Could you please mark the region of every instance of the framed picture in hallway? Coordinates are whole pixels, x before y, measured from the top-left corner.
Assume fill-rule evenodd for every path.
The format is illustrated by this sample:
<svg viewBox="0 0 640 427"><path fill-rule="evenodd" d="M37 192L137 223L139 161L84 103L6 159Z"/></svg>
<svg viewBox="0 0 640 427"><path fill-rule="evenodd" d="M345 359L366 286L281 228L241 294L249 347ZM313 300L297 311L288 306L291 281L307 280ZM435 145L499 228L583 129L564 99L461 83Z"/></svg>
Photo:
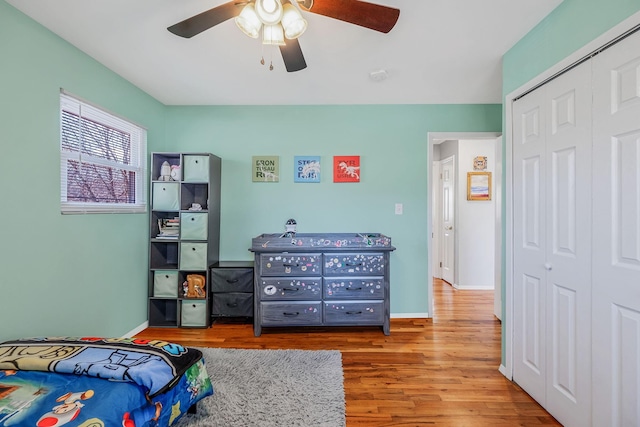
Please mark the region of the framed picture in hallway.
<svg viewBox="0 0 640 427"><path fill-rule="evenodd" d="M467 172L467 200L474 201L484 201L491 200L491 172Z"/></svg>

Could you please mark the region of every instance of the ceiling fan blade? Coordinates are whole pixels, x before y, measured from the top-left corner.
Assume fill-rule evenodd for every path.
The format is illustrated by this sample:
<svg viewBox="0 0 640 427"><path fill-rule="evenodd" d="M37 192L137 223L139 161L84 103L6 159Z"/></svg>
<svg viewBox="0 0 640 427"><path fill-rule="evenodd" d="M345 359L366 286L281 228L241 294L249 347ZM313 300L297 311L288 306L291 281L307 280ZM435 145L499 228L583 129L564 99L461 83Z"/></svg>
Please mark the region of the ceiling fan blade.
<svg viewBox="0 0 640 427"><path fill-rule="evenodd" d="M214 26L234 17L238 16L245 3L239 3L234 0L221 5L182 21L167 28L171 32L176 35L186 38L190 38Z"/></svg>
<svg viewBox="0 0 640 427"><path fill-rule="evenodd" d="M303 0L299 5L304 9L310 12L333 18L384 33L388 33L393 28L397 21L400 13L399 9L389 7L357 0Z"/></svg>
<svg viewBox="0 0 640 427"><path fill-rule="evenodd" d="M307 67L298 39L286 39L286 45L282 46L279 46L286 68L288 72L292 72L299 71Z"/></svg>

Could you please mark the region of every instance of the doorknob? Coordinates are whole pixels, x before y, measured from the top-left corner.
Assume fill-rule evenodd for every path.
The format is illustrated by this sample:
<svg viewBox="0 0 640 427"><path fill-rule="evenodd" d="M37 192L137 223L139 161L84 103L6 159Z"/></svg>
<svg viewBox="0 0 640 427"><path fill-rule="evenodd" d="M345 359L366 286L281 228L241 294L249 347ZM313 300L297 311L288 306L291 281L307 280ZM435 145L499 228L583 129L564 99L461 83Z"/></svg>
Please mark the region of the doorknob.
<svg viewBox="0 0 640 427"><path fill-rule="evenodd" d="M445 230L451 230L454 228L452 226L449 226L445 227Z"/></svg>
<svg viewBox="0 0 640 427"><path fill-rule="evenodd" d="M544 264L544 268L548 271L551 271L552 269L552 265L548 262Z"/></svg>

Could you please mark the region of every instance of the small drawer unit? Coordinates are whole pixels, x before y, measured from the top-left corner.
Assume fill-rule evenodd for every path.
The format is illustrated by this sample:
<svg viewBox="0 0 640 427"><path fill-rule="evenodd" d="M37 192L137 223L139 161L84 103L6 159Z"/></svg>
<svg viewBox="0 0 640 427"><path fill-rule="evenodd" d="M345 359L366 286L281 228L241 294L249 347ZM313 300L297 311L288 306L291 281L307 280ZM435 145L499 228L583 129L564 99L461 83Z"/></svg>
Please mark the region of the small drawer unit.
<svg viewBox="0 0 640 427"><path fill-rule="evenodd" d="M211 316L212 320L222 317L253 317L254 313L254 270L252 261L220 261L212 266L210 270L211 306Z"/></svg>
<svg viewBox="0 0 640 427"><path fill-rule="evenodd" d="M387 336L390 332L389 256L394 249L389 238L379 234L344 234L307 234L283 237L279 235L262 235L252 240L252 249L255 261L254 288L254 336L260 336L264 327L329 326L380 325Z"/></svg>

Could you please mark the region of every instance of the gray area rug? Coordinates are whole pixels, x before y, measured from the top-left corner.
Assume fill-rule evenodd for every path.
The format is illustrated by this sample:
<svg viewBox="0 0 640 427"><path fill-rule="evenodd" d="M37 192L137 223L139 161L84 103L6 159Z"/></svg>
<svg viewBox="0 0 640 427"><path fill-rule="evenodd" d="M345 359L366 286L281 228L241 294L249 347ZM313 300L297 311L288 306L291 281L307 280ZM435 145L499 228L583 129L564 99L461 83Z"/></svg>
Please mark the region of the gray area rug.
<svg viewBox="0 0 640 427"><path fill-rule="evenodd" d="M198 348L203 352L207 368L214 387L214 395L206 398L198 403L197 414L188 414L175 426L180 427L204 426L209 427L237 427L302 426L342 427L346 425L342 361L341 352L333 350L314 351L302 350L251 350L208 348Z"/></svg>

